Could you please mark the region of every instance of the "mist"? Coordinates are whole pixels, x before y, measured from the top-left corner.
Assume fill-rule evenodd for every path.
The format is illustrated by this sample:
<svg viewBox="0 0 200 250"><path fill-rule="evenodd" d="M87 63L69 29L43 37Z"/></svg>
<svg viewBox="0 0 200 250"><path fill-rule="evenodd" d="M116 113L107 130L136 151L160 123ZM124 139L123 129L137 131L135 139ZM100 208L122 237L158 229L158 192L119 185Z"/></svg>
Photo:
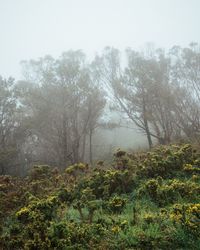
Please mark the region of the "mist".
<svg viewBox="0 0 200 250"><path fill-rule="evenodd" d="M139 1L68 1L46 1L27 1L23 0L15 1L0 1L0 21L1 41L0 45L1 105L1 144L3 159L1 165L1 173L9 173L22 174L35 164L47 164L63 168L70 164L81 161L93 164L100 159L108 159L116 149L121 148L134 151L150 148L159 144L166 144L183 140L196 140L199 132L199 41L200 35L198 27L199 19L198 10L200 6L199 1L149 1L145 0Z"/></svg>
<svg viewBox="0 0 200 250"><path fill-rule="evenodd" d="M0 192L0 250L129 250L133 249L150 250L182 249L189 250L200 249L200 28L200 0L194 0L0 0Z"/></svg>

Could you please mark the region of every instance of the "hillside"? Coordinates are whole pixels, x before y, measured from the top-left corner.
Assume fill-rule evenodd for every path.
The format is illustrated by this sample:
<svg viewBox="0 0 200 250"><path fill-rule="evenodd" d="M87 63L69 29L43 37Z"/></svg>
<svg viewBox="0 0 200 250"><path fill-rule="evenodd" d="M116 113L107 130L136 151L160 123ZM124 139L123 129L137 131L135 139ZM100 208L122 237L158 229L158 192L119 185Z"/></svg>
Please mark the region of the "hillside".
<svg viewBox="0 0 200 250"><path fill-rule="evenodd" d="M61 250L68 249L97 249L102 250L111 249L115 250L128 249L200 249L200 151L191 144L157 147L150 152L140 153L127 153L119 149L114 155L113 162L109 167L103 162L99 162L93 168L86 164L80 163L67 167L63 173L48 166L35 166L26 178L13 177L4 175L0 176L0 249L34 249L38 250L57 249Z"/></svg>

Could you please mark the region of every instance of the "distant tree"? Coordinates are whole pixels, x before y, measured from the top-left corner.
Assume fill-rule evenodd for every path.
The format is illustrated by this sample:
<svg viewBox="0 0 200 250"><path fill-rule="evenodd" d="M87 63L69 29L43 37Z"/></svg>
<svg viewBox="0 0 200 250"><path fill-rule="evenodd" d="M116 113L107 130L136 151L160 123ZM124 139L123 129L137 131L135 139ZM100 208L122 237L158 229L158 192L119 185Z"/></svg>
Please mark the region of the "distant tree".
<svg viewBox="0 0 200 250"><path fill-rule="evenodd" d="M92 138L95 131L100 125L99 121L99 117L101 116L103 109L105 105L105 98L102 98L102 94L105 93L97 89L91 89L91 93L90 91L88 98L88 101L86 105L87 111L86 111L88 115L89 119L88 125L89 143L89 160L91 164L93 161L92 139Z"/></svg>
<svg viewBox="0 0 200 250"><path fill-rule="evenodd" d="M18 143L17 139L18 131L20 124L20 119L19 110L17 104L17 97L15 92L14 83L14 79L10 78L4 80L0 75L0 174L12 173L16 173L16 167L18 163Z"/></svg>
<svg viewBox="0 0 200 250"><path fill-rule="evenodd" d="M173 83L176 87L176 100L175 111L177 119L178 119L177 124L179 127L188 138L194 140L199 140L200 130L200 48L199 44L195 43L191 43L188 48L182 48L178 46L175 46L171 49L170 54L173 60L172 67L172 79Z"/></svg>
<svg viewBox="0 0 200 250"><path fill-rule="evenodd" d="M111 48L106 48L101 56L97 57L95 62L97 71L102 82L105 86L114 104L115 108L128 117L147 137L148 142L150 149L152 146L152 137L156 138L161 144L169 143L174 132L173 109L174 95L169 81L170 67L170 61L164 54L162 50L158 50L154 51L148 55L134 51L130 49L127 50L127 65L124 70L122 68L120 64L120 54L118 50Z"/></svg>
<svg viewBox="0 0 200 250"><path fill-rule="evenodd" d="M89 67L85 62L85 55L80 51L68 51L61 56L57 61L49 56L42 58L37 61L24 62L26 81L30 84L23 88L24 84L21 82L18 87L25 91L21 100L31 121L32 125L30 130L36 141L39 143L43 153L40 158L47 159L61 166L65 166L69 163L74 163L84 160L85 154L85 148L89 139L90 149L92 153L92 134L97 124L105 103L104 94L91 80Z"/></svg>

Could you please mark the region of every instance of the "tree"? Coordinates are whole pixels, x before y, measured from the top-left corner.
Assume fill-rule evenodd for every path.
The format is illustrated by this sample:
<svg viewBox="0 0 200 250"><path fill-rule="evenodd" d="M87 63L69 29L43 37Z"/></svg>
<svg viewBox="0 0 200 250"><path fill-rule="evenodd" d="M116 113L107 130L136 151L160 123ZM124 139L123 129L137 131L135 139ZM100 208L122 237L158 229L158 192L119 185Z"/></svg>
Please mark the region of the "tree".
<svg viewBox="0 0 200 250"><path fill-rule="evenodd" d="M177 125L189 139L195 140L199 140L200 128L200 46L196 43L192 43L186 48L182 48L178 46L175 46L171 49L170 54L173 60L172 69L172 79L173 83L176 87L176 102L175 109L176 117L178 118Z"/></svg>
<svg viewBox="0 0 200 250"><path fill-rule="evenodd" d="M106 87L109 94L112 98L115 108L131 120L147 137L148 142L150 149L152 146L152 137L156 138L161 143L169 143L171 139L174 129L173 117L172 114L174 98L170 84L169 79L170 60L165 56L162 50L153 51L150 56L128 49L127 52L127 58L128 64L123 71L120 62L120 55L118 50L111 48L106 48L101 56L97 57L95 63L97 64L96 69L102 82Z"/></svg>
<svg viewBox="0 0 200 250"><path fill-rule="evenodd" d="M17 105L17 97L15 93L14 83L14 79L10 78L4 80L0 75L0 174L11 173L16 166L17 165L18 151L17 135L20 124L19 109ZM16 174L16 169L14 169Z"/></svg>
<svg viewBox="0 0 200 250"><path fill-rule="evenodd" d="M80 51L69 51L62 54L60 58L56 60L49 56L42 58L37 61L23 62L26 74L26 79L29 83L29 87L23 88L24 84L20 83L23 94L24 98L20 98L32 124L30 130L35 139L41 146L39 151L44 153L37 159L43 160L47 160L57 165L64 167L69 163L74 163L84 160L85 154L85 148L87 144L87 139L89 136L90 144L90 152L92 147L91 138L105 104L104 96L101 90L91 80L89 67L85 62L85 55ZM37 156L40 156L38 151Z"/></svg>

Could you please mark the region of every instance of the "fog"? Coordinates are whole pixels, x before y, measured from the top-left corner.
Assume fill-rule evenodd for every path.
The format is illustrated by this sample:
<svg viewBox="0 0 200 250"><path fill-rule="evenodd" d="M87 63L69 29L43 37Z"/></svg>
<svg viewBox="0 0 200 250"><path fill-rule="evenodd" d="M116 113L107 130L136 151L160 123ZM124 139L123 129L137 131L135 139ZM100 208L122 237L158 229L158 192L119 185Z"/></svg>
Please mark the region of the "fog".
<svg viewBox="0 0 200 250"><path fill-rule="evenodd" d="M1 34L0 45L0 147L0 174L8 173L21 174L35 164L47 164L63 168L70 164L81 161L88 162L94 164L100 159L107 160L117 148L132 150L151 148L158 144L166 144L183 140L198 141L200 130L200 74L200 32L199 28L200 18L199 14L200 4L199 0L108 0L99 1L95 0L0 0L0 30Z"/></svg>
<svg viewBox="0 0 200 250"><path fill-rule="evenodd" d="M199 16L200 2L197 0L128 0L104 0L100 1L96 0L28 0L0 0L0 27L1 37L0 46L0 63L1 73L5 78L11 75L17 79L21 78L20 60L25 60L34 59L49 54L53 56L58 56L64 51L71 49L81 49L87 54L89 58L93 58L96 52L100 51L106 46L112 46L117 48L123 50L127 47L138 49L144 46L146 42L153 42L160 47L169 48L176 44L182 46L186 46L192 41L199 41L200 37L199 26Z"/></svg>

